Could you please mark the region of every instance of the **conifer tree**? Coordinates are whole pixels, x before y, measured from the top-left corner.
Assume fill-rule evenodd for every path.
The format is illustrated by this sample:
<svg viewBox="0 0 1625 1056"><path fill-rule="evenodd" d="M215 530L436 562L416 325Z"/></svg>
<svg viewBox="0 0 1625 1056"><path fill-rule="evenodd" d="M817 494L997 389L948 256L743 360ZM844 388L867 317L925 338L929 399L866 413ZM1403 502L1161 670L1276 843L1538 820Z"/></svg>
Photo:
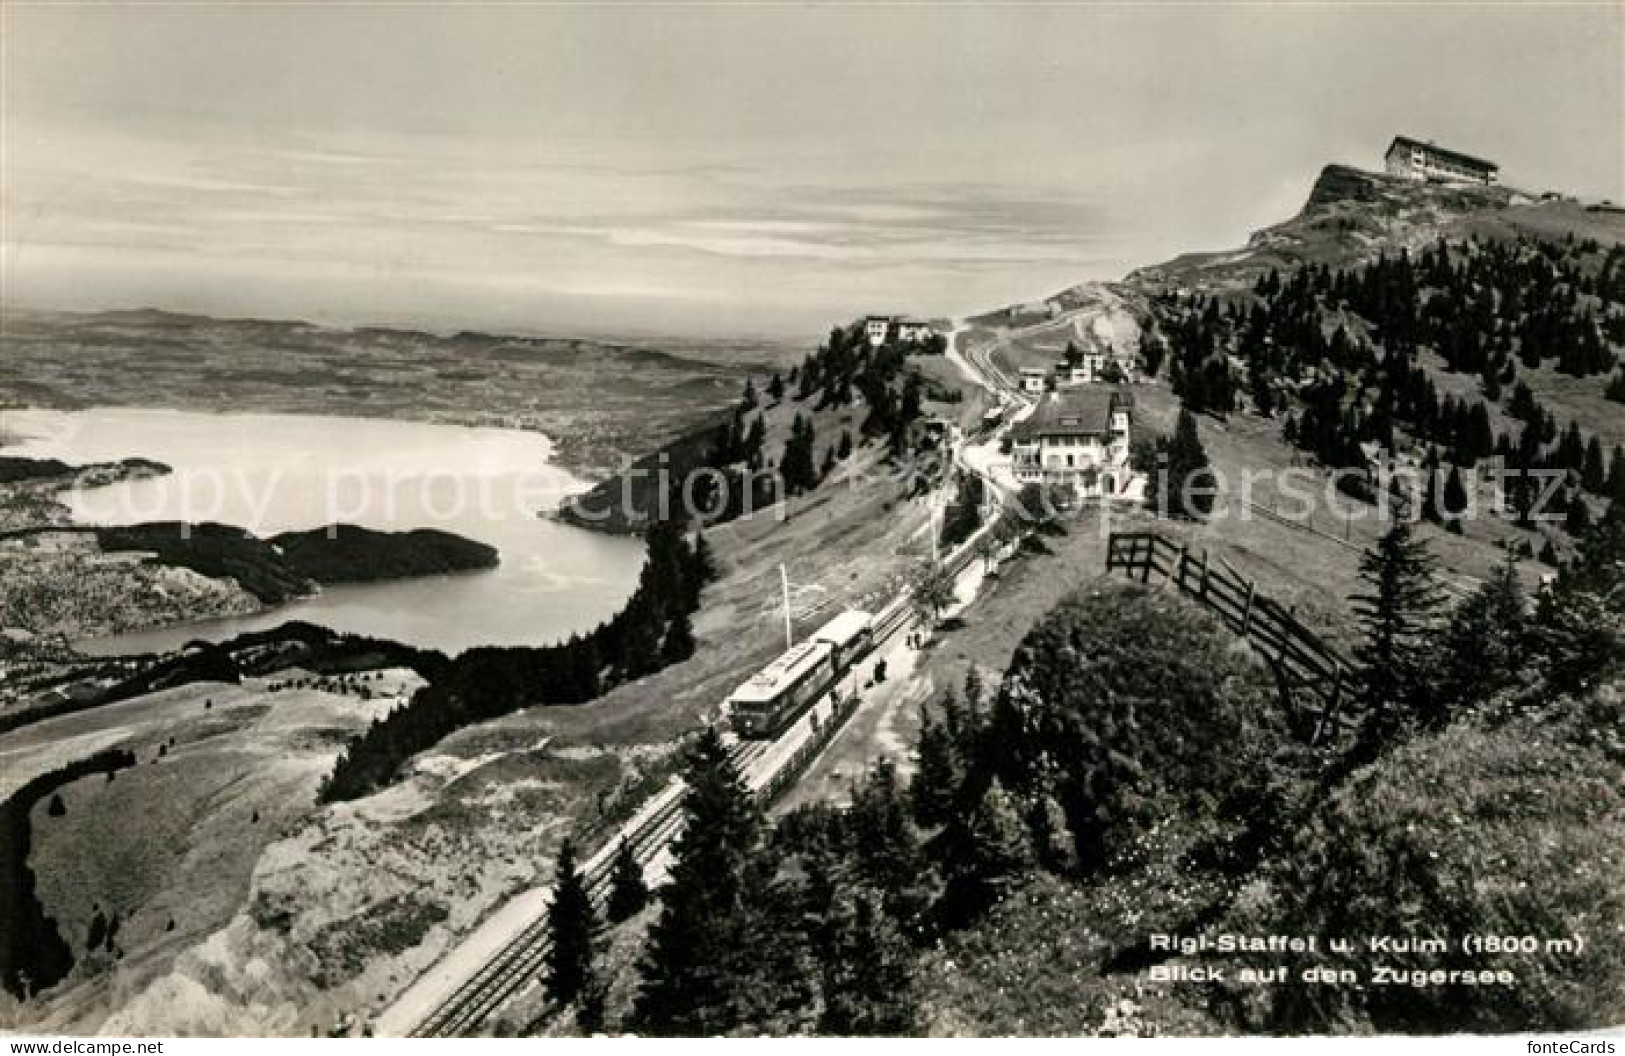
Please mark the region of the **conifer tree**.
<svg viewBox="0 0 1625 1056"><path fill-rule="evenodd" d="M763 820L716 730L707 727L687 755L684 831L674 844L670 881L660 890L661 912L651 929L632 1019L636 1030L653 1035L707 1036L725 1033L740 1026L755 987L756 917L753 895L766 885L760 858Z"/></svg>
<svg viewBox="0 0 1625 1056"><path fill-rule="evenodd" d="M1027 827L1016 800L995 777L968 815L957 815L948 826L948 886L944 896L944 912L949 924L965 922L1000 900L1031 867L1034 860Z"/></svg>
<svg viewBox="0 0 1625 1056"><path fill-rule="evenodd" d="M1354 618L1362 637L1353 654L1360 666L1360 699L1363 711L1363 723L1356 757L1373 758L1391 744L1429 708L1427 700L1429 645L1442 599L1434 579L1434 561L1423 541L1415 538L1408 523L1400 520L1362 557L1359 575L1365 589L1351 597Z"/></svg>
<svg viewBox="0 0 1625 1056"><path fill-rule="evenodd" d="M1589 530L1591 523L1591 517L1587 502L1581 494L1575 494L1570 497L1565 517L1564 530L1570 535L1577 538L1583 535Z"/></svg>
<svg viewBox="0 0 1625 1056"><path fill-rule="evenodd" d="M1461 709L1483 704L1495 693L1516 685L1525 662L1529 627L1525 596L1519 581L1516 556L1509 547L1502 563L1484 584L1458 606L1440 634L1435 653L1439 673L1428 711L1422 716L1425 724L1434 727L1445 725Z"/></svg>
<svg viewBox="0 0 1625 1056"><path fill-rule="evenodd" d="M1539 673L1544 685L1543 699L1554 693L1574 693L1598 686L1625 673L1625 504L1615 502L1608 507L1577 542L1572 558L1561 567L1553 588L1542 594L1533 623Z"/></svg>
<svg viewBox="0 0 1625 1056"><path fill-rule="evenodd" d="M612 865L610 880L611 884L606 909L608 920L612 923L619 923L641 912L649 900L650 894L645 881L643 868L638 862L627 842L621 841Z"/></svg>
<svg viewBox="0 0 1625 1056"><path fill-rule="evenodd" d="M885 910L882 896L871 888L853 888L842 885L832 898L821 951L823 1012L817 1027L821 1033L840 1036L895 1036L911 1034L916 1028L918 1012L913 953L896 923Z"/></svg>
<svg viewBox="0 0 1625 1056"><path fill-rule="evenodd" d="M1604 495L1607 488L1607 474L1603 450L1599 437L1593 434L1587 445L1581 471L1581 481L1583 489L1595 495Z"/></svg>
<svg viewBox="0 0 1625 1056"><path fill-rule="evenodd" d="M595 914L584 879L577 866L573 841L566 839L560 849L556 863L554 889L547 915L547 931L550 943L545 960L544 982L549 998L563 1006L576 1002L593 982L593 947L596 928Z"/></svg>
<svg viewBox="0 0 1625 1056"><path fill-rule="evenodd" d="M1459 467L1453 464L1445 483L1442 512L1447 519L1453 520L1461 516L1468 506L1469 497Z"/></svg>
<svg viewBox="0 0 1625 1056"><path fill-rule="evenodd" d="M918 768L910 786L910 796L914 816L921 825L932 826L944 823L950 816L959 781L956 747L946 726L931 715L927 705L921 704L921 724L917 740Z"/></svg>
<svg viewBox="0 0 1625 1056"><path fill-rule="evenodd" d="M691 619L687 611L679 611L673 617L667 627L661 646L661 658L663 662L669 664L681 662L693 655L696 646Z"/></svg>
<svg viewBox="0 0 1625 1056"><path fill-rule="evenodd" d="M1167 501L1167 510L1175 516L1204 520L1211 512L1214 498L1211 492L1213 481L1208 457L1200 441L1196 420L1189 410L1181 408L1174 435L1165 448L1164 478L1154 483L1159 485L1153 501Z"/></svg>

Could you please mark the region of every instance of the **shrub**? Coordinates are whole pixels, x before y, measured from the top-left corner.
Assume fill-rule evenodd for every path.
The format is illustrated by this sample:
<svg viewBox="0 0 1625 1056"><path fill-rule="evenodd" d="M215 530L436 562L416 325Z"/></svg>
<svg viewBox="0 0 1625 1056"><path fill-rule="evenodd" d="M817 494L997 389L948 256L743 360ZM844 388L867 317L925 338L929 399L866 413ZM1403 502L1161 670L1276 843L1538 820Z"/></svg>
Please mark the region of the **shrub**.
<svg viewBox="0 0 1625 1056"><path fill-rule="evenodd" d="M1176 813L1217 814L1230 798L1257 798L1258 776L1283 743L1284 721L1268 671L1213 618L1177 599L1129 587L1073 596L1050 613L1021 643L998 696L979 752L983 769L1023 795L1051 792L1065 813L1083 868L1101 868L1160 820Z"/></svg>
<svg viewBox="0 0 1625 1056"><path fill-rule="evenodd" d="M1291 1031L1316 1031L1351 1025L1382 1031L1498 1033L1596 1028L1625 1019L1625 951L1617 937L1625 913L1625 766L1554 731L1549 716L1533 716L1497 729L1467 722L1421 737L1354 775L1316 810L1293 855L1265 871L1269 892L1237 926L1291 934L1351 937L1425 935L1454 940L1469 934L1586 940L1582 952L1468 956L1452 940L1445 954L1356 952L1327 960L1365 975L1378 963L1401 969L1509 969L1517 978L1515 986L1333 986L1305 984L1277 988L1263 1027Z"/></svg>

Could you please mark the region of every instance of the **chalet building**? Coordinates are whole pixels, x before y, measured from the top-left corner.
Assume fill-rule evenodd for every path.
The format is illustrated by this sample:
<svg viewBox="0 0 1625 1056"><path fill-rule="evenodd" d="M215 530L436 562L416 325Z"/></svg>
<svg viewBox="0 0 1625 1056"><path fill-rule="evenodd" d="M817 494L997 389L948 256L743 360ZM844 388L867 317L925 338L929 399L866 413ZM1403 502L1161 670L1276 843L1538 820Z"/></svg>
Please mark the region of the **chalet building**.
<svg viewBox="0 0 1625 1056"><path fill-rule="evenodd" d="M1122 493L1132 478L1129 459L1133 396L1124 390L1093 388L1051 393L1044 397L1029 417L1015 425L1011 433L1012 471L1020 484L1069 485L1078 498L1108 497Z"/></svg>
<svg viewBox="0 0 1625 1056"><path fill-rule="evenodd" d="M1106 354L1096 351L1073 352L1068 358L1057 361L1054 368L1054 376L1057 389L1081 385L1094 384L1101 380L1105 370Z"/></svg>
<svg viewBox="0 0 1625 1056"><path fill-rule="evenodd" d="M1449 183L1493 185L1498 182L1498 164L1438 146L1430 142L1425 143L1402 136L1394 138L1385 156L1386 171L1391 175L1410 179Z"/></svg>
<svg viewBox="0 0 1625 1056"><path fill-rule="evenodd" d="M923 341L934 333L930 324L923 319L914 319L905 318L897 320L897 338L901 341Z"/></svg>
<svg viewBox="0 0 1625 1056"><path fill-rule="evenodd" d="M1031 395L1042 395L1049 387L1049 379L1048 372L1041 368L1021 368L1019 378L1019 386L1022 392Z"/></svg>
<svg viewBox="0 0 1625 1056"><path fill-rule="evenodd" d="M870 315L864 319L864 328L866 336L871 346L878 346L885 343L888 338L894 331L898 340L904 343L916 343L927 340L935 331L929 322L906 316Z"/></svg>
<svg viewBox="0 0 1625 1056"><path fill-rule="evenodd" d="M870 346L878 346L885 343L890 331L892 320L891 316L871 315L866 317L864 324L865 333Z"/></svg>

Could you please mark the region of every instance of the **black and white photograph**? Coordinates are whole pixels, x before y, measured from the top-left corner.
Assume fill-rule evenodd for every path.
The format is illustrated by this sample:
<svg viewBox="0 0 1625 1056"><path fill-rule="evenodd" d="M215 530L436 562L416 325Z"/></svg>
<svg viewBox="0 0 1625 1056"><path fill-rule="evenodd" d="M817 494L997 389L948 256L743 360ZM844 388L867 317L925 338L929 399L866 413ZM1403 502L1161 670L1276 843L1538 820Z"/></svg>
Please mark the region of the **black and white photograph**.
<svg viewBox="0 0 1625 1056"><path fill-rule="evenodd" d="M1193 1039L1420 1038L1458 1050L1610 1055L1625 1045L1625 4L1611 2L502 2L498 0L0 0L0 1042L15 1053L228 1054L258 1038L286 1045L733 1038Z"/></svg>

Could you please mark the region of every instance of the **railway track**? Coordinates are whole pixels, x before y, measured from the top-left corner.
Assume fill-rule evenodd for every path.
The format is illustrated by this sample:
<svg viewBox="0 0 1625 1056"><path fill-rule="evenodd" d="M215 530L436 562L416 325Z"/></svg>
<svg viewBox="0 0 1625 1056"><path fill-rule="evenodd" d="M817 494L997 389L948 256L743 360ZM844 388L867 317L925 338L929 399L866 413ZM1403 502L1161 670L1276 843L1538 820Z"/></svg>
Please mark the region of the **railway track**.
<svg viewBox="0 0 1625 1056"><path fill-rule="evenodd" d="M508 941L478 972L468 978L411 1031L411 1037L458 1037L477 1029L492 1014L540 973L549 950L545 913ZM662 802L628 832L605 843L582 870L593 905L602 908L608 897L615 853L622 841L628 844L636 860L646 868L677 836L682 826L682 796L677 778L656 796ZM906 593L876 615L873 652L908 625L912 614ZM772 741L740 741L730 747L730 758L737 770L744 774L770 751ZM973 555L967 546L944 563L955 574L966 566ZM760 782L767 787L773 786L770 774Z"/></svg>
<svg viewBox="0 0 1625 1056"><path fill-rule="evenodd" d="M544 914L508 942L480 971L468 978L410 1033L412 1037L456 1037L476 1027L540 971L550 947L546 934L546 919ZM681 825L682 795L671 784L658 795L666 800L630 832L606 843L583 870L588 892L595 906L601 909L609 894L614 857L619 845L626 842L639 864L647 866L675 837ZM766 742L738 742L729 753L737 769L744 770L767 751Z"/></svg>

